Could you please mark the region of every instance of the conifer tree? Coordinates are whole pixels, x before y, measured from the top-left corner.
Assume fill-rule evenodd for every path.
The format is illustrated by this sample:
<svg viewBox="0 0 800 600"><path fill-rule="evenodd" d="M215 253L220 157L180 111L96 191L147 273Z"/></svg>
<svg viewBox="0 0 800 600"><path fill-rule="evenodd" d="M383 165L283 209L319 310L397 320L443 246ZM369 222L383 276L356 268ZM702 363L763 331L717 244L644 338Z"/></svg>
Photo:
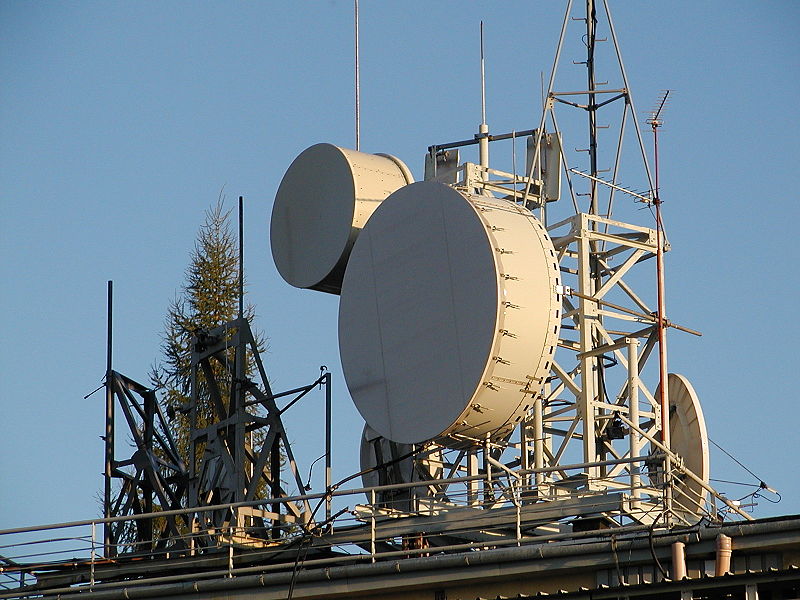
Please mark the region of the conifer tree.
<svg viewBox="0 0 800 600"><path fill-rule="evenodd" d="M189 415L183 410L191 395L191 347L193 335L198 331L209 331L238 317L238 285L239 269L236 239L231 230L230 211L224 209L224 197L220 196L217 202L206 211L205 223L201 226L186 272L186 280L181 290L168 308L161 347L163 359L151 368L150 381L160 392L160 402L165 410L172 418L172 433L185 464L189 465L190 431ZM211 402L204 376L199 372L199 395L196 416L198 428L210 425L218 420ZM230 376L222 364L214 364L215 376L220 385L223 403L228 408ZM248 348L245 375L251 375L255 370L255 363ZM245 317L252 321L254 309L249 303L245 309ZM263 337L255 332L259 353L265 346ZM228 352L228 358L232 364L235 352L232 347Z"/></svg>

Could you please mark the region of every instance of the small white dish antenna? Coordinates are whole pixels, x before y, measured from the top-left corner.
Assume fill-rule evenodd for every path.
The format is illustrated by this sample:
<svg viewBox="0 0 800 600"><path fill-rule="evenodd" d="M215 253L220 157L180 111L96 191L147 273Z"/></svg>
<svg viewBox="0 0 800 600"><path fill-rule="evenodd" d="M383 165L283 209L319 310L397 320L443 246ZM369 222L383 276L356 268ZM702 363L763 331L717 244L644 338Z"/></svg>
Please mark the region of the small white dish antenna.
<svg viewBox="0 0 800 600"><path fill-rule="evenodd" d="M670 414L670 445L673 452L682 458L686 467L705 482L708 483L710 475L709 460L709 442L704 417L697 394L688 379L680 374L670 373L667 380L668 398ZM674 509L690 522L699 520L707 512L705 506L708 493L700 484L686 477L682 478L678 475L676 483L673 488ZM660 385L656 392L656 398L660 397Z"/></svg>

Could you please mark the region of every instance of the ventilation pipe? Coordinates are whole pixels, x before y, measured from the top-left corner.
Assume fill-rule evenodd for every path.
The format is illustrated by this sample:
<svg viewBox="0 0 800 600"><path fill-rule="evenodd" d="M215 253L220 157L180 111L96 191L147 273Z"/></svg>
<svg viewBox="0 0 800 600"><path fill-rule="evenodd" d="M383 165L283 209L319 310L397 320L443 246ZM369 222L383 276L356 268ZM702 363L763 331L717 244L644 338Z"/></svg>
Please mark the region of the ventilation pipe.
<svg viewBox="0 0 800 600"><path fill-rule="evenodd" d="M672 581L680 581L686 577L685 544L679 541L675 541L671 546L672 552Z"/></svg>
<svg viewBox="0 0 800 600"><path fill-rule="evenodd" d="M719 534L716 539L716 561L715 576L720 576L730 572L731 559L732 549L731 538L723 534Z"/></svg>

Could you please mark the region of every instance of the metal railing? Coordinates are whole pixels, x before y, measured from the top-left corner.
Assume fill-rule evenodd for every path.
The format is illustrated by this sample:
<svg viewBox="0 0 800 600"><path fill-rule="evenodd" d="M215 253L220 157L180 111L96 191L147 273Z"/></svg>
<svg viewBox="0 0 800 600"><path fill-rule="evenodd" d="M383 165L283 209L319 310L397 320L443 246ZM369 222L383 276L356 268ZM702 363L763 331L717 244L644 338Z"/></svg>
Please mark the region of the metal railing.
<svg viewBox="0 0 800 600"><path fill-rule="evenodd" d="M225 577L386 560L535 543L550 540L609 535L598 531L574 532L563 520L576 516L609 515L618 517L614 534L651 528L658 523L663 511L659 491L651 485L633 489L628 474L603 479L584 489L564 487L564 480L528 486L529 475L586 471L586 463L507 472L499 469L471 476L349 489L332 488L326 492L143 514L0 530L0 598L61 595L79 591ZM215 530L191 530L152 542L147 549L135 540L104 548L101 525L182 515L195 520L206 511L230 511L230 526ZM302 521L279 523L270 528L236 526L237 516L253 508L307 503L315 508ZM601 467L644 462L649 458L607 460L593 465ZM332 499L335 504L334 515L318 522L317 516ZM716 518L718 509L710 503L707 515ZM180 572L191 565L193 573ZM597 484L606 488L598 493Z"/></svg>

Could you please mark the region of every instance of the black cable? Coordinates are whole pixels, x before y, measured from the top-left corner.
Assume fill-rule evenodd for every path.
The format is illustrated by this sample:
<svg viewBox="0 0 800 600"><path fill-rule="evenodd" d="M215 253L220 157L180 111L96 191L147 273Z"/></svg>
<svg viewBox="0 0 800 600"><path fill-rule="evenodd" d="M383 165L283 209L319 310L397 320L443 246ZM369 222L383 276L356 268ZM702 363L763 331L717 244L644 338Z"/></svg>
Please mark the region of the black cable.
<svg viewBox="0 0 800 600"><path fill-rule="evenodd" d="M649 545L652 557L655 563L662 575L664 579L669 579L669 576L667 572L663 567L660 562L655 552L654 543L653 539L655 522L650 525L648 529L649 533L648 537L649 539Z"/></svg>
<svg viewBox="0 0 800 600"><path fill-rule="evenodd" d="M301 566L304 562L307 555L311 540L311 536L305 533L302 539L295 559L287 597L287 600L292 600L297 575Z"/></svg>
<svg viewBox="0 0 800 600"><path fill-rule="evenodd" d="M711 443L713 444L752 476L759 482L758 485L760 489L764 489L776 494L779 498L777 501L767 500L774 503L780 502L781 496L777 491L770 488L763 480L726 450L712 439L708 438Z"/></svg>
<svg viewBox="0 0 800 600"><path fill-rule="evenodd" d="M320 499L310 516L310 520L313 521L314 517L323 504L330 498L333 492L346 482L382 467L404 460L420 452L420 450L414 450L404 455L390 461L362 470L339 481L328 488L325 493ZM300 544L295 559L287 597L287 600L292 599L297 576L307 556L308 550L313 534L312 532L304 532L300 539ZM341 514L342 510L330 519L331 521ZM313 530L319 530L322 528L318 524ZM327 520L320 525L328 524Z"/></svg>
<svg viewBox="0 0 800 600"><path fill-rule="evenodd" d="M759 485L754 483L739 482L735 481L726 480L711 478L708 480L719 483L723 483L732 485L736 485L752 487L759 487Z"/></svg>
<svg viewBox="0 0 800 600"><path fill-rule="evenodd" d="M709 441L713 444L730 458L760 482L763 480L759 477L742 463L721 446L709 437Z"/></svg>
<svg viewBox="0 0 800 600"><path fill-rule="evenodd" d="M779 503L782 499L782 498L781 494L776 491L775 494L778 498L777 500L773 500L764 495L759 493L759 491L757 491L753 493L753 497L754 499L759 498L761 498L771 503L775 504Z"/></svg>
<svg viewBox="0 0 800 600"><path fill-rule="evenodd" d="M318 461L327 456L327 454L323 454L313 461L310 466L307 481L304 487L306 492L311 490L311 479L314 466Z"/></svg>
<svg viewBox="0 0 800 600"><path fill-rule="evenodd" d="M617 575L618 581L618 585L620 586L624 585L624 579L621 571L620 566L617 550L617 542L616 535L612 534L611 539L611 547L613 554Z"/></svg>

